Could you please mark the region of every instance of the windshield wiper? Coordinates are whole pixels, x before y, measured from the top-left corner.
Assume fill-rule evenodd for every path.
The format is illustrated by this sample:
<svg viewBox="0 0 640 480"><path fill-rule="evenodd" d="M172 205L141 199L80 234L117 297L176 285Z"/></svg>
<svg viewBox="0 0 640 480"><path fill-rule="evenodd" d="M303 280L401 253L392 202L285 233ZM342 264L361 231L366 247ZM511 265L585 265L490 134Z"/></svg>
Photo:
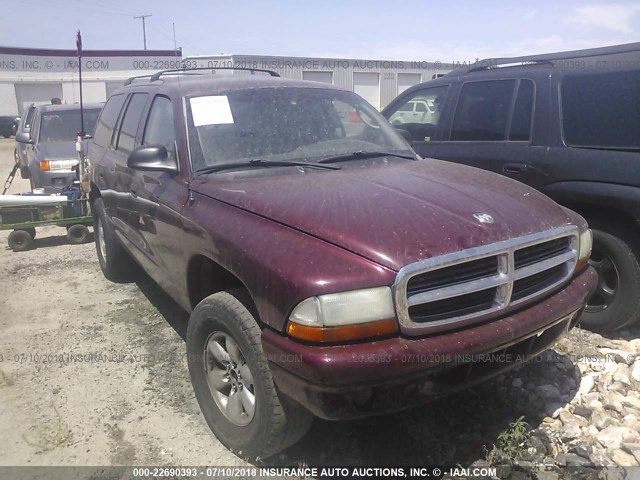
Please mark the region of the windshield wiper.
<svg viewBox="0 0 640 480"><path fill-rule="evenodd" d="M391 152L379 151L367 151L362 150L353 152L323 158L316 162L322 164L362 159L378 157L393 156L391 157L403 158L412 160L416 160L416 158L409 154L403 154Z"/></svg>
<svg viewBox="0 0 640 480"><path fill-rule="evenodd" d="M212 173L224 170L234 169L251 168L257 167L260 168L266 168L284 166L295 166L319 168L324 169L337 170L341 168L337 166L325 165L319 163L290 161L268 161L261 159L254 159L248 161L227 163L205 167L196 170L196 174L203 174Z"/></svg>

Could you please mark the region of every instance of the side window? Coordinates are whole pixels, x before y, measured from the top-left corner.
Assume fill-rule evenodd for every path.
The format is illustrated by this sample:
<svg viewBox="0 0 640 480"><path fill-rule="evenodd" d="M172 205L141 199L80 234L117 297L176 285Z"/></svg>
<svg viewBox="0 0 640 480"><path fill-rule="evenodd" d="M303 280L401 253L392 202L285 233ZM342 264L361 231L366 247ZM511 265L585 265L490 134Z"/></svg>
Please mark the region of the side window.
<svg viewBox="0 0 640 480"><path fill-rule="evenodd" d="M170 158L175 158L175 145L176 137L172 104L169 98L162 96L157 96L153 101L147 120L143 137L143 145L162 145L166 147L169 154Z"/></svg>
<svg viewBox="0 0 640 480"><path fill-rule="evenodd" d="M421 141L419 142L431 141L435 135L436 129L440 122L441 110L445 103L449 87L447 85L422 89L415 92L406 98L406 102L398 106L396 110L387 117L391 124L399 128L407 130L411 135L412 141Z"/></svg>
<svg viewBox="0 0 640 480"><path fill-rule="evenodd" d="M116 146L117 150L125 154L131 153L135 146L135 140L138 128L147 99L147 93L134 93L131 97L123 117L117 137Z"/></svg>
<svg viewBox="0 0 640 480"><path fill-rule="evenodd" d="M516 80L497 80L495 81L483 81L468 83L463 85L454 118L451 136L452 141L505 141L509 110Z"/></svg>
<svg viewBox="0 0 640 480"><path fill-rule="evenodd" d="M93 138L93 142L97 145L104 147L109 144L114 127L121 109L124 103L125 98L125 94L119 94L109 98L103 109L97 122Z"/></svg>
<svg viewBox="0 0 640 480"><path fill-rule="evenodd" d="M582 74L566 76L561 83L561 98L563 133L566 144L573 146L628 148L637 149L640 145L640 71L628 71L588 75Z"/></svg>
<svg viewBox="0 0 640 480"><path fill-rule="evenodd" d="M509 136L509 141L526 141L530 140L530 136L534 101L534 85L532 81L528 80L521 80L519 85L514 107Z"/></svg>

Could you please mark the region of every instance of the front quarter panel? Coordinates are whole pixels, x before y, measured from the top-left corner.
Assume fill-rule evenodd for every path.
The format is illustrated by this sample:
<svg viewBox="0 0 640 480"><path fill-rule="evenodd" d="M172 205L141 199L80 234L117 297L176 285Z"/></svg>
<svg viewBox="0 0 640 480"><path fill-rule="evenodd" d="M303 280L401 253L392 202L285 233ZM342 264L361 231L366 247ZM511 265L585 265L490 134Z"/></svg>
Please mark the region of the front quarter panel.
<svg viewBox="0 0 640 480"><path fill-rule="evenodd" d="M185 248L194 255L202 255L209 258L239 278L251 294L263 322L277 330L283 330L290 311L301 301L311 296L393 284L395 277L394 271L376 264L362 257L309 235L265 218L194 192L194 200L183 209Z"/></svg>

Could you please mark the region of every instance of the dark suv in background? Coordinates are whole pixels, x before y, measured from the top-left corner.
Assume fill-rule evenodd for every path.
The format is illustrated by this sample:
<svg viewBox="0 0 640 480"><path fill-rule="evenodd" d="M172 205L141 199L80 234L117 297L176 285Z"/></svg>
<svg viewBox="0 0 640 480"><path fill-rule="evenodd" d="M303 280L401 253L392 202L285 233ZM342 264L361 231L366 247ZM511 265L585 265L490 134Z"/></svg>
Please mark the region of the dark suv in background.
<svg viewBox="0 0 640 480"><path fill-rule="evenodd" d="M588 263L592 237L584 219L523 184L487 172L436 160L421 161L389 123L359 95L325 84L254 75L195 75L193 71L166 71L133 82L107 99L89 149L92 206L98 262L107 279L126 279L135 261L190 314L186 342L188 364L194 391L206 421L223 444L248 457L270 456L296 442L309 429L312 415L335 420L377 415L407 408L485 380L548 348L577 322L597 277Z"/></svg>
<svg viewBox="0 0 640 480"><path fill-rule="evenodd" d="M593 230L594 244L591 262L599 274L598 288L589 301L581 322L592 330L607 331L638 322L640 315L640 279L638 223L640 219L640 44L518 58L483 60L473 68L453 71L443 77L409 88L381 112L401 129L419 156L447 160L493 171L531 185L560 203L578 212L586 218ZM436 112L413 121L404 113L419 102L434 106Z"/></svg>
<svg viewBox="0 0 640 480"><path fill-rule="evenodd" d="M0 134L5 138L9 138L16 134L17 127L21 117L14 116L0 116Z"/></svg>

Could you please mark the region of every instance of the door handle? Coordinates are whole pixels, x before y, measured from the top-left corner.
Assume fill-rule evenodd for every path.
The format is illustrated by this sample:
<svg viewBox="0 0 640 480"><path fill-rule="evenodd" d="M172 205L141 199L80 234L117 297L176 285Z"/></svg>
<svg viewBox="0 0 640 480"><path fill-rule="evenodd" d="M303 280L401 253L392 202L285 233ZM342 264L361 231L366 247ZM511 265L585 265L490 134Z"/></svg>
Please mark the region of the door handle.
<svg viewBox="0 0 640 480"><path fill-rule="evenodd" d="M503 172L507 174L518 175L522 174L527 172L528 168L528 164L518 163L508 163L510 164L505 164L503 167Z"/></svg>
<svg viewBox="0 0 640 480"><path fill-rule="evenodd" d="M130 193L132 198L137 198L137 193L135 189L130 189Z"/></svg>

